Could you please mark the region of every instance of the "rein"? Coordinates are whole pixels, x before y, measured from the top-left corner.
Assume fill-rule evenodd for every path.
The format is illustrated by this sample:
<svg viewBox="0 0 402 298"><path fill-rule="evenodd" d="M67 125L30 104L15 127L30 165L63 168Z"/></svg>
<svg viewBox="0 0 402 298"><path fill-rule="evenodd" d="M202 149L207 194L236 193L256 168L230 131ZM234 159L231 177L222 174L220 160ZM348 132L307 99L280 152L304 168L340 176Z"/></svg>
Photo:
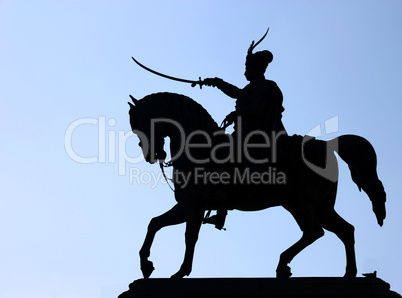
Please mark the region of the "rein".
<svg viewBox="0 0 402 298"><path fill-rule="evenodd" d="M169 181L170 179L172 182L172 179L167 178L166 173L165 175L164 167L168 167L172 165L172 162L165 163L163 162L159 162L159 163L163 176L165 179L167 183L167 184L172 191L175 192L175 191L170 184Z"/></svg>

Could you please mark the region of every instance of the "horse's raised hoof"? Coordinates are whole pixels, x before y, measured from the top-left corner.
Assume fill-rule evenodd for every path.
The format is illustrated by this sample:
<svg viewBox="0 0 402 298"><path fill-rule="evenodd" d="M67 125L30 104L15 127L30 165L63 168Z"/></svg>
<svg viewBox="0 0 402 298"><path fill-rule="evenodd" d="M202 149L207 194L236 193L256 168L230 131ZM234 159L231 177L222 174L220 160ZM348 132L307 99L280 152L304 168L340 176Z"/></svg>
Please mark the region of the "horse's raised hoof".
<svg viewBox="0 0 402 298"><path fill-rule="evenodd" d="M276 277L279 279L287 279L292 275L291 270L292 269L288 266L287 265L279 267L278 267L276 271Z"/></svg>
<svg viewBox="0 0 402 298"><path fill-rule="evenodd" d="M144 260L142 261L141 262L141 270L145 279L149 278L149 277L155 269L152 262L148 260Z"/></svg>

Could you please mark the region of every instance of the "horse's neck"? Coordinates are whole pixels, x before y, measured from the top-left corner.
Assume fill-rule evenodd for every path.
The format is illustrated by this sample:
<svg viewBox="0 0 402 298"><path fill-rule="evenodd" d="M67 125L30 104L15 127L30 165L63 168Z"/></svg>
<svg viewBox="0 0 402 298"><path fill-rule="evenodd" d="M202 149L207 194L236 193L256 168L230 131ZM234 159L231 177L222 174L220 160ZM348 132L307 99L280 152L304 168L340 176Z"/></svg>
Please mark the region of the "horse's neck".
<svg viewBox="0 0 402 298"><path fill-rule="evenodd" d="M192 141L187 139L192 133L193 137L198 132L204 134L206 133L212 137L213 133L216 128L210 123L203 121L202 116L198 113L192 111L192 109L187 110L187 106L180 105L180 109L177 109L174 105L166 106L166 118L168 118L170 123L169 128L167 131L167 135L170 139L170 149L172 158L175 154L178 159L182 161L187 159L186 154L186 150L185 146L188 144L187 141Z"/></svg>
<svg viewBox="0 0 402 298"><path fill-rule="evenodd" d="M204 121L202 116L198 113L192 109L184 105L180 105L180 110L174 105L166 105L166 118L171 120L172 126L176 126L176 130L179 130L185 133L186 137L190 134L195 131L202 131L206 132L210 134L214 132L214 128L211 124Z"/></svg>
<svg viewBox="0 0 402 298"><path fill-rule="evenodd" d="M200 127L196 127L196 124L194 120L183 113L178 113L176 111L170 114L166 117L169 119L170 124L166 134L170 139L170 147L171 155L174 156L180 151L183 159L185 153L185 147L188 136L193 132L197 130L204 130Z"/></svg>

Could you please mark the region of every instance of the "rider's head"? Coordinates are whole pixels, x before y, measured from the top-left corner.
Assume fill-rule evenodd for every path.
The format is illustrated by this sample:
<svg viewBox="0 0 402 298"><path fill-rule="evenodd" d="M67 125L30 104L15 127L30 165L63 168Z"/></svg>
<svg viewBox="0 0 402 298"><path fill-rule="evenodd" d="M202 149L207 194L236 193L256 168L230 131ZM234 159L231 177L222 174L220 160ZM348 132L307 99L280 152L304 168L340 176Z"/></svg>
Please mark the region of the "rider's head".
<svg viewBox="0 0 402 298"><path fill-rule="evenodd" d="M267 67L269 63L273 61L273 56L271 52L266 50L254 53L249 52L246 58L246 63L245 76L248 81L252 81L259 78L264 77L264 74Z"/></svg>

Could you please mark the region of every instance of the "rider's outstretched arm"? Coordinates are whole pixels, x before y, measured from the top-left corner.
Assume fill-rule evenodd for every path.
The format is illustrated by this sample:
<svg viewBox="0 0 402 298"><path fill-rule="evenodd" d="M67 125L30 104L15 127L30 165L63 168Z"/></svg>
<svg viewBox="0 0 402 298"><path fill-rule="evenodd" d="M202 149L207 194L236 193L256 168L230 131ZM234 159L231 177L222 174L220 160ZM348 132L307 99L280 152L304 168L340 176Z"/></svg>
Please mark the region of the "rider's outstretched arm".
<svg viewBox="0 0 402 298"><path fill-rule="evenodd" d="M237 87L231 84L230 84L219 78L208 78L203 80L204 85L216 87L226 94L228 96L232 98L238 98L240 94L241 90Z"/></svg>

